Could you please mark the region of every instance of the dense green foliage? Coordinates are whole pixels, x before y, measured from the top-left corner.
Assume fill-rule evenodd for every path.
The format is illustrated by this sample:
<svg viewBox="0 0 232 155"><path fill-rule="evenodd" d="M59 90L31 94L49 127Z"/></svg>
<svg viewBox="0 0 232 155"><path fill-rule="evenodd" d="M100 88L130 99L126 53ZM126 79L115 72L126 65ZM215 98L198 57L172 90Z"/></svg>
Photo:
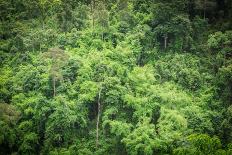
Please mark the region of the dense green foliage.
<svg viewBox="0 0 232 155"><path fill-rule="evenodd" d="M171 154L178 155L232 155L232 149L232 0L227 0L0 0L0 16L1 20L0 33L0 154L22 154L81 155L102 154L133 155Z"/></svg>

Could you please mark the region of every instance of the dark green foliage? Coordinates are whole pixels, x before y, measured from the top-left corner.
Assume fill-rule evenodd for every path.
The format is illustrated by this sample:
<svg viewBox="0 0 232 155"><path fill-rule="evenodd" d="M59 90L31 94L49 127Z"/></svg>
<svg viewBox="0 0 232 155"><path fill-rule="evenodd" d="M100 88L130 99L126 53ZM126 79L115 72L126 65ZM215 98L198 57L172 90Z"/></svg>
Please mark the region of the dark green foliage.
<svg viewBox="0 0 232 155"><path fill-rule="evenodd" d="M231 0L82 0L1 0L0 5L0 146L0 154L22 154L81 155L102 154L123 155L164 155L168 154L189 155L232 155L232 30L232 11Z"/></svg>

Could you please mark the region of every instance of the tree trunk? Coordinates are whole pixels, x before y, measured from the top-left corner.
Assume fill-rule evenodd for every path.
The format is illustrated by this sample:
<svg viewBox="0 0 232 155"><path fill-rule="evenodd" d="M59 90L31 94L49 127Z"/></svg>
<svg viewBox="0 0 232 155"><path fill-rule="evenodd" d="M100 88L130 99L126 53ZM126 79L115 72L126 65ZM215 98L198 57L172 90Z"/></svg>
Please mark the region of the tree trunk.
<svg viewBox="0 0 232 155"><path fill-rule="evenodd" d="M98 95L98 112L97 116L96 129L96 148L98 148L99 140L99 123L100 119L101 105L100 98L101 100L101 94L102 88L100 88Z"/></svg>
<svg viewBox="0 0 232 155"><path fill-rule="evenodd" d="M168 38L165 34L164 39L164 47L166 50L167 46L167 40Z"/></svg>
<svg viewBox="0 0 232 155"><path fill-rule="evenodd" d="M103 42L104 40L104 32L103 31L104 31L102 27L102 40Z"/></svg>

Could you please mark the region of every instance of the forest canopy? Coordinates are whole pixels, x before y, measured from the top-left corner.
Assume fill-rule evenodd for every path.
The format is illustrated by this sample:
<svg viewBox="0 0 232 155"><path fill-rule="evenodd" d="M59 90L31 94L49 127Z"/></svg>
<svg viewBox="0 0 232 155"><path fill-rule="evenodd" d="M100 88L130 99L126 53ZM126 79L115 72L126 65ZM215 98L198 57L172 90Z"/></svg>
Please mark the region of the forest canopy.
<svg viewBox="0 0 232 155"><path fill-rule="evenodd" d="M0 154L9 155L111 155L232 155L232 149L232 0L226 0L0 0L0 7L0 150Z"/></svg>

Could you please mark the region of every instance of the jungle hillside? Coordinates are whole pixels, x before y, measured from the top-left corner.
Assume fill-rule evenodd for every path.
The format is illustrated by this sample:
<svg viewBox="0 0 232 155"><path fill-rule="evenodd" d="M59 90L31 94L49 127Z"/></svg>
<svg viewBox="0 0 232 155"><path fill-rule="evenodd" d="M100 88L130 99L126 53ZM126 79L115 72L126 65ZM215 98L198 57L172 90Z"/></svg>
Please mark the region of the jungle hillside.
<svg viewBox="0 0 232 155"><path fill-rule="evenodd" d="M232 155L232 0L0 0L0 155L6 155Z"/></svg>

